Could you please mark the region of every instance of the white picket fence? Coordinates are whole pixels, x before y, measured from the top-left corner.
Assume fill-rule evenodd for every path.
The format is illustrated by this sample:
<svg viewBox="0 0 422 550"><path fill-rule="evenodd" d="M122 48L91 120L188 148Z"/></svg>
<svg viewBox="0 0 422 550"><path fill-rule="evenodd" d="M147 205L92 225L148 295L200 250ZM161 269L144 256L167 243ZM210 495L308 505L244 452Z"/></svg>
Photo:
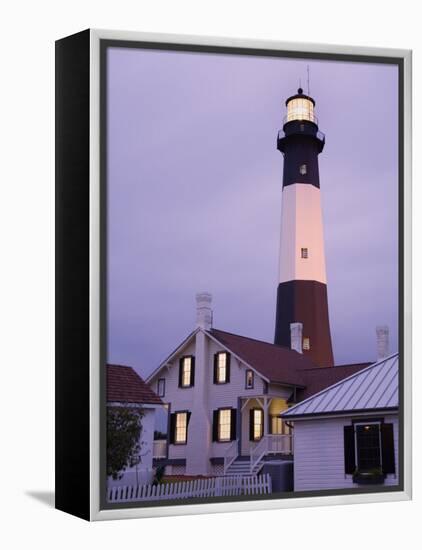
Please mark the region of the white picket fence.
<svg viewBox="0 0 422 550"><path fill-rule="evenodd" d="M271 482L271 478L269 474L264 474L257 476L232 476L198 479L187 481L173 482L154 485L124 486L113 487L108 490L107 498L109 502L119 502L165 500L226 496L268 494L272 493Z"/></svg>

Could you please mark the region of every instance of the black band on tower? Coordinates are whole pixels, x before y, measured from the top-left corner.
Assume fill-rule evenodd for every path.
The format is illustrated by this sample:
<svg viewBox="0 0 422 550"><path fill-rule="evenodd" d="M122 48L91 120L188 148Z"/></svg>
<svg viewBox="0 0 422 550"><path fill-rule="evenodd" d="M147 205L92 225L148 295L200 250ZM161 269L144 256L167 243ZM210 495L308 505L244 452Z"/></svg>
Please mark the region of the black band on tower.
<svg viewBox="0 0 422 550"><path fill-rule="evenodd" d="M328 308L327 285L316 281L300 280L279 283L277 294L276 325L274 343L286 347L291 347L290 324L299 322L303 324L303 343L309 344L309 349L303 349L303 353L311 358L319 366L326 367L334 365L330 330Z"/></svg>

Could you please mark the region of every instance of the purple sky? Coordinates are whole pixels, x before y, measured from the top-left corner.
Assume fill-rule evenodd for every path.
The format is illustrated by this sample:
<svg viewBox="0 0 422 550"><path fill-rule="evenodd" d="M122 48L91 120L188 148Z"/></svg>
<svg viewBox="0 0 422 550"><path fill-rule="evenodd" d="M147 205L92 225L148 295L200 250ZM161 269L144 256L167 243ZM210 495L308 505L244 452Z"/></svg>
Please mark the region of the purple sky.
<svg viewBox="0 0 422 550"><path fill-rule="evenodd" d="M375 325L389 324L391 352L398 350L398 229L397 206L398 180L398 74L396 66L140 50L115 48L109 50L108 113L108 361L133 366L144 376L152 371L195 326L195 292L205 290L214 294L214 327L263 340L273 340L277 284L283 160L276 148L276 133L282 126L285 99L296 92L300 76L305 87L307 63L310 67L311 87L322 132L326 133L326 146L319 158L326 252L330 322L336 364L376 359Z"/></svg>

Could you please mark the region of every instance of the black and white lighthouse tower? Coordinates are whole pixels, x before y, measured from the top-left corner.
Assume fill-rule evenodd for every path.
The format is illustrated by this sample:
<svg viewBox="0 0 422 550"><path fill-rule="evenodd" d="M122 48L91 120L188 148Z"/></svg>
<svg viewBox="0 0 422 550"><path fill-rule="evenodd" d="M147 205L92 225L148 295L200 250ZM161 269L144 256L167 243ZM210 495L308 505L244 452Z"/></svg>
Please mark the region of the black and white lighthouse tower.
<svg viewBox="0 0 422 550"><path fill-rule="evenodd" d="M299 334L301 350L319 366L333 366L333 359L328 310L327 287L319 177L318 156L324 148L325 136L319 131L317 119L314 112L315 101L300 88L297 93L286 100L287 112L283 127L278 136L277 147L284 157L279 277L277 297L275 344L291 347L291 323L301 323L303 334Z"/></svg>

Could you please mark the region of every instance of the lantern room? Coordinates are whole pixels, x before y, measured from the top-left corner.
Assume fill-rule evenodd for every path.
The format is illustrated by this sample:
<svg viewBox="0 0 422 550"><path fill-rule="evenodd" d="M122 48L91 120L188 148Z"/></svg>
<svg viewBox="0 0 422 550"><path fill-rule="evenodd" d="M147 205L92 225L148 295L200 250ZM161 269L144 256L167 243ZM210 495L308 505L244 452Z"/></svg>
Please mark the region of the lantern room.
<svg viewBox="0 0 422 550"><path fill-rule="evenodd" d="M309 121L317 124L317 119L314 113L315 101L309 96L303 94L303 89L299 88L297 94L288 98L286 102L287 110L287 114L284 121L285 123L298 120L299 121Z"/></svg>

